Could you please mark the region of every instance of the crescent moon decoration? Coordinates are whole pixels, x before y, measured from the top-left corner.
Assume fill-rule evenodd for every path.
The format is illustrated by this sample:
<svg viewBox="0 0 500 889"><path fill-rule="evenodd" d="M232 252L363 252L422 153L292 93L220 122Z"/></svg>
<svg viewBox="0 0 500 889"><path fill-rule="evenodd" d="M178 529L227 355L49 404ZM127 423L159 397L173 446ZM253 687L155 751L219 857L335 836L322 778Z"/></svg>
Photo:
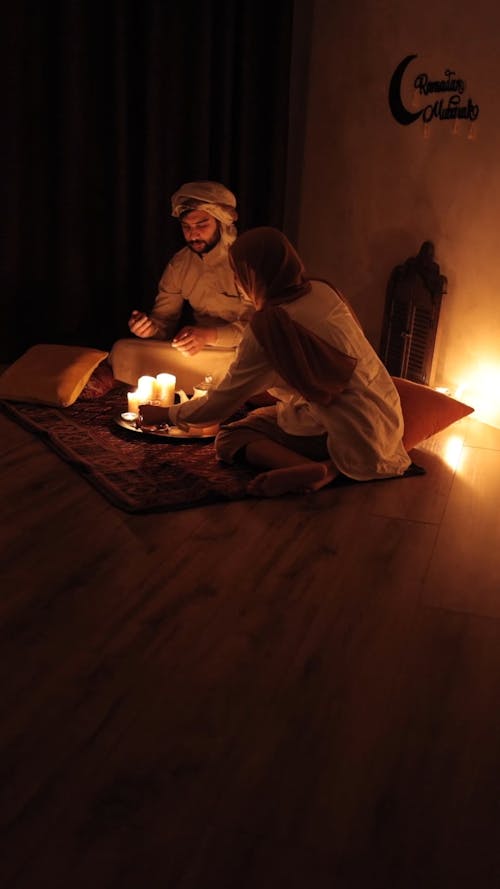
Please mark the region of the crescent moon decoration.
<svg viewBox="0 0 500 889"><path fill-rule="evenodd" d="M390 81L388 98L391 112L396 121L400 124L406 126L416 121L423 114L423 109L414 113L407 110L402 101L401 96L401 85L403 76L410 62L418 56L415 54L410 54L401 61L395 70Z"/></svg>

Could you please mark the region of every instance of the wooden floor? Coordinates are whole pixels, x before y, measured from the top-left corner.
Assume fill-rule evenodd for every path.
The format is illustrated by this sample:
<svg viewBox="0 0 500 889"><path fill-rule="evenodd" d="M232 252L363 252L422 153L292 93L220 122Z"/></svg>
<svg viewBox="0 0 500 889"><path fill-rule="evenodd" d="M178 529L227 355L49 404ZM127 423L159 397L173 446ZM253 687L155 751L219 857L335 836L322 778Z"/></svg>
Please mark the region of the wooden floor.
<svg viewBox="0 0 500 889"><path fill-rule="evenodd" d="M2 415L0 420L2 467L1 727L0 784L1 837L0 886L5 889L290 889L498 889L500 881L500 431L468 418L432 439L412 456L428 469L425 477L354 486L276 502L250 501L161 515L130 516L117 510L35 438Z"/></svg>

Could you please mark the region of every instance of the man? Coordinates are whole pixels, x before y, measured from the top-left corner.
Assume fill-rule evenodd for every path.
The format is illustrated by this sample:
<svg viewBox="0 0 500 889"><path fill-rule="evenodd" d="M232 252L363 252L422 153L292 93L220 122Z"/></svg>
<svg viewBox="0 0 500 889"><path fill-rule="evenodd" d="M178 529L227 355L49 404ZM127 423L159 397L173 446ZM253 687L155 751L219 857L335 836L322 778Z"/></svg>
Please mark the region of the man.
<svg viewBox="0 0 500 889"><path fill-rule="evenodd" d="M163 272L154 306L150 313L133 310L128 323L131 333L142 340L149 340L148 348L141 348L132 340L119 340L113 347L110 357L115 377L134 384L143 373L171 372L177 376L179 387L188 388L208 374L219 380L231 364L245 327L254 309L237 291L228 258L228 250L238 234L235 225L237 218L236 199L233 193L222 184L210 181L196 181L182 185L171 197L172 216L179 219L187 246L174 255ZM192 318L192 323L181 326L186 307Z"/></svg>

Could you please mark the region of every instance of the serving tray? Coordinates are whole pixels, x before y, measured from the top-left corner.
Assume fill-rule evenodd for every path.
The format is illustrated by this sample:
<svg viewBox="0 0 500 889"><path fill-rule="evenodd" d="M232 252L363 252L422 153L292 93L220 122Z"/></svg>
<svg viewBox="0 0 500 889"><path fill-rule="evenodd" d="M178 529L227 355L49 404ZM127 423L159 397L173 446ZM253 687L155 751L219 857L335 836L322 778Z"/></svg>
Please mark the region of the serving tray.
<svg viewBox="0 0 500 889"><path fill-rule="evenodd" d="M114 418L117 425L131 432L141 435L150 435L167 440L173 443L179 441L189 441L210 440L215 438L216 433L188 433L175 426L169 426L161 427L157 426L137 427L133 421L125 420L120 416Z"/></svg>

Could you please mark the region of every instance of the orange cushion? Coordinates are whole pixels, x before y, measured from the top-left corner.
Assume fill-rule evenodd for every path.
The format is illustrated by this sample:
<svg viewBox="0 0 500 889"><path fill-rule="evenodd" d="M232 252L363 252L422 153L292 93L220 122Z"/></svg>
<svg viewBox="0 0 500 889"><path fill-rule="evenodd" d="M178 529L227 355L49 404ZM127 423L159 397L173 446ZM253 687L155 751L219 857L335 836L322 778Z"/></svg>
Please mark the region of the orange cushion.
<svg viewBox="0 0 500 889"><path fill-rule="evenodd" d="M473 412L473 408L428 386L397 377L392 377L394 383L399 393L404 421L404 429L403 444L408 451L419 443Z"/></svg>

